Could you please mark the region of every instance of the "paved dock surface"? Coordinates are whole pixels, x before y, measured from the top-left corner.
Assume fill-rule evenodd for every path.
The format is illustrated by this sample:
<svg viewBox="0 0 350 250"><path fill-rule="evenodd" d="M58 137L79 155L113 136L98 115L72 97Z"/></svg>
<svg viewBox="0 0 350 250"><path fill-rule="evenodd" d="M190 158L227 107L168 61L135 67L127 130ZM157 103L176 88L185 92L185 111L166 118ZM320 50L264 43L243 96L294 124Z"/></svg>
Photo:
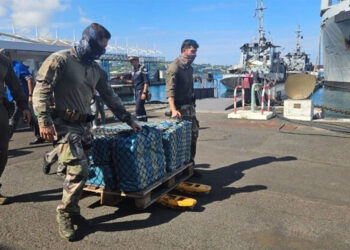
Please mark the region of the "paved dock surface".
<svg viewBox="0 0 350 250"><path fill-rule="evenodd" d="M3 193L11 197L12 203L0 208L0 249L350 249L350 136L287 123L280 132L279 129L283 122L277 119L266 121L229 120L224 110L220 107L221 112L205 112L204 108L197 113L201 125L196 162L198 170L203 177L192 181L211 185L213 189L210 194L196 197L199 202L193 211L177 211L155 204L143 211L136 210L131 202L125 201L115 207L98 205L98 196L85 197L80 202L82 214L93 222L94 226L89 229L78 229L78 241L70 243L58 237L55 216L55 208L61 197L62 179L54 174L44 175L41 170L42 154L50 149L50 145L27 146L33 138L33 133L28 131L15 133L10 145L9 161L2 178ZM147 107L152 121L164 119L165 106L159 105L154 108Z"/></svg>

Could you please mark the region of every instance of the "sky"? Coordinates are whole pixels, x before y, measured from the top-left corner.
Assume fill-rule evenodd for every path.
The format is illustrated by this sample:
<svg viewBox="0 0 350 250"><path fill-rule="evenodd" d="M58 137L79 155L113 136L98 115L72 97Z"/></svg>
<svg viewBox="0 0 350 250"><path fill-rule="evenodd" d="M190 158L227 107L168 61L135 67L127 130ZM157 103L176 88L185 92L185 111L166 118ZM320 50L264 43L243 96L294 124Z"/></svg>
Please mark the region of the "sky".
<svg viewBox="0 0 350 250"><path fill-rule="evenodd" d="M0 32L15 33L28 37L34 37L37 29L40 35L55 37L57 32L58 38L73 40L74 34L78 40L84 28L92 22L97 22L103 25L111 32L112 36L110 43L141 48L155 48L161 51L166 60L172 60L179 55L182 41L189 38L196 40L200 45L195 63L206 63L222 65L233 65L238 63L241 46L257 37L258 31L258 18L254 16L257 0L251 0L0 0ZM320 23L320 0L263 0L266 9L264 13L264 28L267 38L272 40L274 44L281 46L281 54L286 54L295 48L297 28L299 24L303 32L302 48L310 55L313 62L318 54Z"/></svg>

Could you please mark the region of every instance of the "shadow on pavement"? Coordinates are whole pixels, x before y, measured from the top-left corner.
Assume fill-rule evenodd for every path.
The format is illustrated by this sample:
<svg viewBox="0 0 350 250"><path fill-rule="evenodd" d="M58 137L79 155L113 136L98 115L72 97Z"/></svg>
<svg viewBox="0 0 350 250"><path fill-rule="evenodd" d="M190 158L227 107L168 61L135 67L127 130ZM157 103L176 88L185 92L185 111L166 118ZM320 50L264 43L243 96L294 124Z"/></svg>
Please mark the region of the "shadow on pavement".
<svg viewBox="0 0 350 250"><path fill-rule="evenodd" d="M8 157L9 159L12 158L21 156L29 154L33 152L34 151L23 150L15 149L11 149L13 150L9 150L8 153Z"/></svg>
<svg viewBox="0 0 350 250"><path fill-rule="evenodd" d="M209 195L201 196L199 204L204 205L217 201L221 201L229 198L233 195L240 193L252 192L262 190L266 190L268 186L262 185L249 185L242 187L228 187L228 186L244 177L245 174L244 171L260 166L268 164L273 162L297 160L297 157L288 156L279 158L268 156L262 157L240 162L213 170L207 170L209 164L202 164L196 165L196 170L205 177L206 176L209 178L203 178L203 184L211 185L212 189ZM190 179L196 181L198 179Z"/></svg>
<svg viewBox="0 0 350 250"><path fill-rule="evenodd" d="M199 130L203 130L210 129L210 127L199 127Z"/></svg>
<svg viewBox="0 0 350 250"><path fill-rule="evenodd" d="M204 184L208 184L212 186L212 192L208 195L198 196L199 204L203 206L196 206L194 212L201 212L205 210L204 205L218 201L225 200L238 193L252 192L267 189L267 186L261 185L250 185L242 187L226 187L229 185L239 180L245 175L243 171L256 167L271 163L272 162L297 160L297 158L290 156L278 158L268 156L240 162L216 169L212 170L209 170L210 165L206 164L201 164L195 169L200 172L203 177L200 181ZM119 204L118 210L111 214L101 216L91 219L91 221L94 226L90 229L80 228L77 231L77 240L81 240L87 235L98 231L107 232L124 231L147 228L167 223L181 214L181 211L168 209L158 204L154 204L147 209L142 211L137 210L130 200L127 200ZM147 219L116 222L107 223L110 221L137 214L138 213L149 213L149 217Z"/></svg>
<svg viewBox="0 0 350 250"><path fill-rule="evenodd" d="M12 197L9 200L9 204L14 203L34 202L44 202L56 200L59 201L62 197L62 188L56 188L58 189L53 189L35 192L33 193L28 193Z"/></svg>
<svg viewBox="0 0 350 250"><path fill-rule="evenodd" d="M46 147L52 144L44 143L43 144L37 145L33 145L26 147L11 149L8 150L8 158L12 158L29 154L33 152L26 149L33 149L37 148Z"/></svg>

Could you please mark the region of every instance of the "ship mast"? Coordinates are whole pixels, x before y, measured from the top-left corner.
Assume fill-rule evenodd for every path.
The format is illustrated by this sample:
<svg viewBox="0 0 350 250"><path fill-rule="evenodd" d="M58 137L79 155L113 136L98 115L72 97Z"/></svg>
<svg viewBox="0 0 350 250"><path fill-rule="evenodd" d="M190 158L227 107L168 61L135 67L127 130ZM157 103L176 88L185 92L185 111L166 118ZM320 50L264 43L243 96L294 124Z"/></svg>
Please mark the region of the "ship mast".
<svg viewBox="0 0 350 250"><path fill-rule="evenodd" d="M300 28L300 25L298 25L298 30L296 31L297 35L296 51L296 54L299 55L301 54L301 37L302 39L301 32L302 32Z"/></svg>
<svg viewBox="0 0 350 250"><path fill-rule="evenodd" d="M259 5L256 10L259 11L259 44L261 44L264 39L264 34L263 23L264 13L263 13L266 8L263 5L263 0L259 0Z"/></svg>

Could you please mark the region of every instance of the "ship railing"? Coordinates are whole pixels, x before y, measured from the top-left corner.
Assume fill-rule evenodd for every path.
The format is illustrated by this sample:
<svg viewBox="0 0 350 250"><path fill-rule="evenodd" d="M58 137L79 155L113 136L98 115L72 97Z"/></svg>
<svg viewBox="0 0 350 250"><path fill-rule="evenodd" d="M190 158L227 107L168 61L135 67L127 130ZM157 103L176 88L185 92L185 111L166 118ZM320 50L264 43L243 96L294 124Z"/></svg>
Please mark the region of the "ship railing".
<svg viewBox="0 0 350 250"><path fill-rule="evenodd" d="M234 101L234 109L233 111L236 115L237 111L237 90L240 89L241 89L242 92L241 97L242 106L242 110L245 110L245 91L243 87L244 86L238 85L234 88L233 103Z"/></svg>
<svg viewBox="0 0 350 250"><path fill-rule="evenodd" d="M214 93L213 94L215 98L219 98L219 80L214 77L210 79L208 79L199 77L195 79L195 82L199 82L198 83L199 88L208 88L213 89Z"/></svg>

